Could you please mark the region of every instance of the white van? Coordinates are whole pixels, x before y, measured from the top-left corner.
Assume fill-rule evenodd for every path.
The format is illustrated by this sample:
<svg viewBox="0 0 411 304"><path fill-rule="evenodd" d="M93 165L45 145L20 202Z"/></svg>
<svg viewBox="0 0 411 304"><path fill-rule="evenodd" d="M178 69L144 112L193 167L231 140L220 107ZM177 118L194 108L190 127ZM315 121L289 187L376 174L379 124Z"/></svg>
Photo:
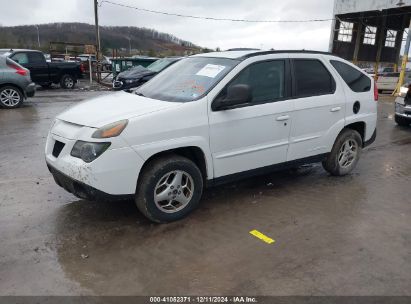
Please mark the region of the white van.
<svg viewBox="0 0 411 304"><path fill-rule="evenodd" d="M92 200L106 198L111 199L133 197L140 211L150 219L157 222L168 222L180 219L197 207L205 187L288 167L320 161L331 175L344 175L350 173L358 162L362 148L374 141L376 133L378 91L371 78L349 62L327 53L304 51L252 51L248 50L201 54L185 58L158 75L131 94L124 92L109 94L79 104L58 115L49 132L45 151L47 164L57 183L78 197Z"/></svg>

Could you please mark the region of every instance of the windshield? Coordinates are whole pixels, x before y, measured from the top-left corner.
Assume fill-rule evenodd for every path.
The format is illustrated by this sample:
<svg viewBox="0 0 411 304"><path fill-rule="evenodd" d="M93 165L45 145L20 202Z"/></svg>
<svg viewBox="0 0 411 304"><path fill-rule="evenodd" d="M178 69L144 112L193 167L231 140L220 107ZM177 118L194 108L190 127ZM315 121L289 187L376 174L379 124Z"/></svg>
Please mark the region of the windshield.
<svg viewBox="0 0 411 304"><path fill-rule="evenodd" d="M156 73L161 71L167 67L172 63L176 61L178 59L161 59L154 62L148 66L147 65L147 69L152 70L150 71L156 72Z"/></svg>
<svg viewBox="0 0 411 304"><path fill-rule="evenodd" d="M231 69L239 63L240 61L224 58L190 57L181 60L170 67L145 84L136 91L136 94L155 99L174 102L187 102L199 99L210 91Z"/></svg>

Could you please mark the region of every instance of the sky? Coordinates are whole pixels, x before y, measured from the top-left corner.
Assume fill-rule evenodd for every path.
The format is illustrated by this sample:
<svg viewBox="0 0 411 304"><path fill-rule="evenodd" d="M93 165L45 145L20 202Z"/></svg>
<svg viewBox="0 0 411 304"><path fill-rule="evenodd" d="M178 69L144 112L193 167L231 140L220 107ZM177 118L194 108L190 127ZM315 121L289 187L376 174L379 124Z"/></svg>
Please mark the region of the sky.
<svg viewBox="0 0 411 304"><path fill-rule="evenodd" d="M117 26L133 26L151 28L174 35L182 39L203 47L225 49L239 47L248 47L264 49L298 49L327 50L330 36L331 21L308 23L244 23L225 21L210 21L159 15L116 6L104 2L99 9L99 17L100 25ZM292 20L325 19L332 18L333 6L333 0L224 0L111 0L111 1L141 8L180 14L222 18L262 20ZM15 0L7 3L7 14L1 14L0 25L5 26L59 22L83 22L93 24L94 20L93 0Z"/></svg>

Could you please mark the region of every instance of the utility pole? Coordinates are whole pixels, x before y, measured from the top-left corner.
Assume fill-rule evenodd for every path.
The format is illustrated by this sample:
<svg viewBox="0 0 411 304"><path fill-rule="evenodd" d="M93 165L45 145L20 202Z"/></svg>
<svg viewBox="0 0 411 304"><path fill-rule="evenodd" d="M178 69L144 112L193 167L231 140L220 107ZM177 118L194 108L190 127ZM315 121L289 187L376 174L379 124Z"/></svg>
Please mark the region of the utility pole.
<svg viewBox="0 0 411 304"><path fill-rule="evenodd" d="M405 48L402 61L401 70L399 80L396 89L394 90L393 95L394 95L400 92L400 89L404 82L404 78L406 69L411 41L411 22L410 22Z"/></svg>
<svg viewBox="0 0 411 304"><path fill-rule="evenodd" d="M98 0L94 0L94 6L95 22L96 48L97 46L96 55L96 69L97 79L99 83L100 81L100 76L101 76L99 72L100 60L101 47L100 46L100 37L98 19Z"/></svg>
<svg viewBox="0 0 411 304"><path fill-rule="evenodd" d="M35 25L35 26L37 30L38 46L40 50L41 45L40 44L40 38L39 29L38 25Z"/></svg>

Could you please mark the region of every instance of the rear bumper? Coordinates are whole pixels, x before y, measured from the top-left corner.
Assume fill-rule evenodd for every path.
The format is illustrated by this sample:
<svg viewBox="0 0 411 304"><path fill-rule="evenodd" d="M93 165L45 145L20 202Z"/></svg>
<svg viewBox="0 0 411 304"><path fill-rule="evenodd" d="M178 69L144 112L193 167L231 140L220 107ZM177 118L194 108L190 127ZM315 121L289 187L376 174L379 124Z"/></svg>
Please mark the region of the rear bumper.
<svg viewBox="0 0 411 304"><path fill-rule="evenodd" d="M363 146L364 148L370 145L375 142L377 134L377 130L375 129L370 139L364 142Z"/></svg>
<svg viewBox="0 0 411 304"><path fill-rule="evenodd" d="M59 186L63 188L67 191L80 198L92 201L101 200L105 201L122 200L131 199L134 195L112 195L99 190L92 187L86 184L74 179L70 177L58 170L48 163L47 162L47 166L55 181Z"/></svg>
<svg viewBox="0 0 411 304"><path fill-rule="evenodd" d="M34 96L36 91L36 87L35 83L31 83L26 87L25 91L26 97L32 97Z"/></svg>

